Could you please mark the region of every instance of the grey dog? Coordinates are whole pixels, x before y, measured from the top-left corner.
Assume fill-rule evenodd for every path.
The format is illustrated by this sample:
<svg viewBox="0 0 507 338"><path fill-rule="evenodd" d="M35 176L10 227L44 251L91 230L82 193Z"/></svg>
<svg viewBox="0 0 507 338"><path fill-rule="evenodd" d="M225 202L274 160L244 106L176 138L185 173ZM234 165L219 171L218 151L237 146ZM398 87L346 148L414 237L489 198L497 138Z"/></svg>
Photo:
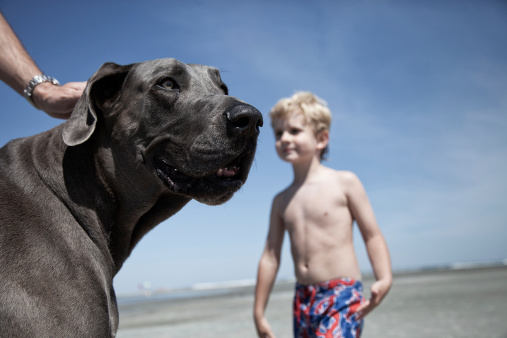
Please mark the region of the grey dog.
<svg viewBox="0 0 507 338"><path fill-rule="evenodd" d="M162 59L123 66L107 62L93 75L68 121L44 133L10 142L0 150L0 337L114 337L118 327L118 312L113 285L113 278L140 239L155 226L177 212L192 199L211 205L223 204L241 187L247 178L254 156L262 115L256 108L228 95L228 90L216 68L183 63L174 59Z"/></svg>

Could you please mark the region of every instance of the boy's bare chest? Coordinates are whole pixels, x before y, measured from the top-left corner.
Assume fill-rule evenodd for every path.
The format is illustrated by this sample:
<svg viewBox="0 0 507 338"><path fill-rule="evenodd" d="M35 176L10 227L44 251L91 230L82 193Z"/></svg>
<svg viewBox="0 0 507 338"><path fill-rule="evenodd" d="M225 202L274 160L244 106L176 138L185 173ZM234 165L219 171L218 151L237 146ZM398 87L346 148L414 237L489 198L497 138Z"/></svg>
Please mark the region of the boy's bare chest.
<svg viewBox="0 0 507 338"><path fill-rule="evenodd" d="M350 213L348 209L348 202L345 193L338 189L334 189L320 185L303 187L294 192L288 200L282 216L284 223L288 230L293 227L310 224L315 224L320 226L335 225L338 223L349 222L350 218Z"/></svg>

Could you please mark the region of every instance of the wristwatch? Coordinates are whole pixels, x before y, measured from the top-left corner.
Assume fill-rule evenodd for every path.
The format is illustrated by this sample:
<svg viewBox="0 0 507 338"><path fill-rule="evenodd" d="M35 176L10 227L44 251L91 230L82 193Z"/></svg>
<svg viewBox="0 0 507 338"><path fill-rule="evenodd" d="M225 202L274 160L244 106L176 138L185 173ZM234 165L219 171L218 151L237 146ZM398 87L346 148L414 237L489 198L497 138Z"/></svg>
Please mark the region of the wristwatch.
<svg viewBox="0 0 507 338"><path fill-rule="evenodd" d="M60 85L59 81L52 77L42 74L40 75L35 75L29 82L27 86L23 91L23 95L31 105L38 109L39 109L35 104L33 101L32 96L34 88L39 84L45 82L50 82L54 84L55 85Z"/></svg>

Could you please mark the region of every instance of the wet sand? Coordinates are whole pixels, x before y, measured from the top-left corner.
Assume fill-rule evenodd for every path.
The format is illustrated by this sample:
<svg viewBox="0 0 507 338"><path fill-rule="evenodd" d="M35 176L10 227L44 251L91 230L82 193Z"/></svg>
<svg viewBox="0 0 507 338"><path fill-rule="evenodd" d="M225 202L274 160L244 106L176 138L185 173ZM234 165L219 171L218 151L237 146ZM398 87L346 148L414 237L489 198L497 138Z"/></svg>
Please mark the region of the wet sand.
<svg viewBox="0 0 507 338"><path fill-rule="evenodd" d="M397 274L390 292L381 305L366 318L363 338L390 337L470 337L507 338L507 267L494 267L457 270L431 271ZM136 304L120 305L120 328L118 334L118 338L144 337L142 338L166 337L177 338L256 337L252 316L253 300L253 286L237 288L227 294L189 299L169 300L152 300ZM293 283L278 283L271 296L268 307L267 316L278 338L292 338L292 305ZM367 296L373 279L365 278L364 282Z"/></svg>

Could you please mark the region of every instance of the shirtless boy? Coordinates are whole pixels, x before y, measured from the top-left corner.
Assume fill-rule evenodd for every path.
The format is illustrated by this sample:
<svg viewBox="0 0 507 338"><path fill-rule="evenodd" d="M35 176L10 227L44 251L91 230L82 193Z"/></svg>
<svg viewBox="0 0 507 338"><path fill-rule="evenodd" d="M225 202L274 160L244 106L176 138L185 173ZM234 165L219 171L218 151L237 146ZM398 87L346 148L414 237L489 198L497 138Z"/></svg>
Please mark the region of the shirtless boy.
<svg viewBox="0 0 507 338"><path fill-rule="evenodd" d="M264 313L279 266L285 230L289 235L297 282L294 300L294 337L359 337L363 326L363 318L380 303L391 287L392 277L388 248L379 228L366 193L358 177L351 172L333 170L322 165L321 161L327 151L331 114L325 103L313 94L306 92L299 92L290 98L280 100L269 113L276 138L276 151L281 159L292 164L294 175L293 183L274 198L270 218L270 225L266 243L259 265L255 295L254 318L259 337L275 337ZM362 295L361 275L353 245L353 224L355 220L363 237L376 279L371 288L371 299L365 300Z"/></svg>

